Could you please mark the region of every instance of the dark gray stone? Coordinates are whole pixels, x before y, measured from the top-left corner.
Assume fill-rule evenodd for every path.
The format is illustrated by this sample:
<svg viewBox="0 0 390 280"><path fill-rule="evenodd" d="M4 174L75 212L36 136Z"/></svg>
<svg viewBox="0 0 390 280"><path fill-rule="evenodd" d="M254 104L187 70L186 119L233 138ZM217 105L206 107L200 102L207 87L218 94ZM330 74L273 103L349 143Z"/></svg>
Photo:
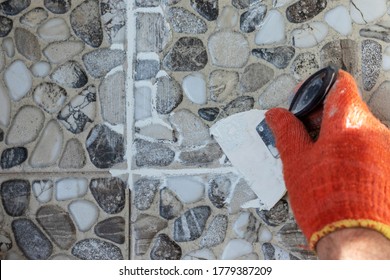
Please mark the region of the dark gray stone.
<svg viewBox="0 0 390 280"><path fill-rule="evenodd" d="M117 133L106 126L107 125L99 124L92 129L87 138L86 143L86 147L90 157L91 162L98 168L110 168L116 164L120 163L124 161L125 150L124 141L123 135Z"/></svg>
<svg viewBox="0 0 390 280"><path fill-rule="evenodd" d="M109 38L111 43L118 42L116 41L123 42L124 38L124 32L126 21L126 0L104 0L100 2L101 19L103 23L104 28Z"/></svg>
<svg viewBox="0 0 390 280"><path fill-rule="evenodd" d="M31 4L31 0L5 0L7 1L3 1L0 5L0 12L5 14L13 16L18 14L25 9Z"/></svg>
<svg viewBox="0 0 390 280"><path fill-rule="evenodd" d="M192 7L202 16L207 19L207 20L212 21L217 19L219 13L219 9L218 0L191 0L190 2Z"/></svg>
<svg viewBox="0 0 390 280"><path fill-rule="evenodd" d="M65 146L64 151L61 158L59 163L59 167L61 168L68 169L66 168L74 169L78 169L84 167L86 163L86 158L85 154L84 149L81 143L78 139L73 138L68 141Z"/></svg>
<svg viewBox="0 0 390 280"><path fill-rule="evenodd" d="M253 109L254 105L254 98L249 96L240 96L227 104L224 108L223 111L223 115L225 116L229 116L238 113L246 111Z"/></svg>
<svg viewBox="0 0 390 280"><path fill-rule="evenodd" d="M257 212L260 217L267 225L272 226L277 226L282 224L287 221L287 220L289 216L289 209L287 201L283 199L281 199L281 200L277 202L275 206L274 206L269 210L260 210L262 211L257 210Z"/></svg>
<svg viewBox="0 0 390 280"><path fill-rule="evenodd" d="M200 242L200 246L203 247L208 247L208 248L216 246L220 244L224 241L228 224L228 217L225 215L220 215L222 214L218 215L213 219L205 233Z"/></svg>
<svg viewBox="0 0 390 280"><path fill-rule="evenodd" d="M168 220L170 220L179 216L182 210L183 206L182 202L178 199L176 195L168 188L165 188L160 191L160 203L159 208L160 216Z"/></svg>
<svg viewBox="0 0 390 280"><path fill-rule="evenodd" d="M163 50L170 39L170 29L169 24L165 21L163 16L158 13L136 13L136 28L138 36L136 42L136 48L138 52L155 52L159 53Z"/></svg>
<svg viewBox="0 0 390 280"><path fill-rule="evenodd" d="M44 6L50 11L53 13L58 14L63 14L69 11L71 7L71 0L45 0L44 2Z"/></svg>
<svg viewBox="0 0 390 280"><path fill-rule="evenodd" d="M31 187L29 182L25 180L20 180L14 179L16 180L9 180L2 183L0 192L1 196L2 202L4 209L8 215L13 217L22 216L28 208L31 190Z"/></svg>
<svg viewBox="0 0 390 280"><path fill-rule="evenodd" d="M163 76L158 78L157 78L156 107L157 112L160 114L168 114L174 110L183 100L183 92L181 87L179 83L174 79L168 76Z"/></svg>
<svg viewBox="0 0 390 280"><path fill-rule="evenodd" d="M18 52L28 59L35 62L40 60L41 58L41 51L39 42L37 38L34 34L27 30L26 29L17 27L14 32L14 36L16 48L17 48Z"/></svg>
<svg viewBox="0 0 390 280"><path fill-rule="evenodd" d="M255 57L261 58L272 64L279 69L283 69L286 68L295 54L295 50L293 47L289 46L279 46L281 47L271 48L265 48L253 49L252 51L252 55L257 56Z"/></svg>
<svg viewBox="0 0 390 280"><path fill-rule="evenodd" d="M29 259L37 260L41 260L48 259L52 253L53 247L49 240L35 224L31 220L22 218L24 219L17 219L12 222L12 230L14 234L15 240L18 246L25 256Z"/></svg>
<svg viewBox="0 0 390 280"><path fill-rule="evenodd" d="M162 143L155 143L140 139L136 139L135 142L137 152L135 156L136 164L138 167L147 166L166 166L170 165L173 161L175 156L175 152Z"/></svg>
<svg viewBox="0 0 390 280"><path fill-rule="evenodd" d="M263 5L259 4L261 5L252 5L249 10L243 13L240 18L240 30L245 33L249 33L255 31L261 24L265 16L267 11L267 5Z"/></svg>
<svg viewBox="0 0 390 280"><path fill-rule="evenodd" d="M201 40L197 38L189 37L182 37L176 42L166 55L163 60L163 65L167 70L176 71L197 71L203 69L206 65L208 61L207 51Z"/></svg>
<svg viewBox="0 0 390 280"><path fill-rule="evenodd" d="M220 111L219 108L215 107L210 107L208 108L202 108L198 110L198 113L200 117L208 121L214 121L218 116Z"/></svg>
<svg viewBox="0 0 390 280"><path fill-rule="evenodd" d="M327 1L325 0L301 0L287 7L286 11L286 15L288 20L293 23L301 23L309 20L313 18L320 13L325 9L327 5Z"/></svg>
<svg viewBox="0 0 390 280"><path fill-rule="evenodd" d="M95 48L100 46L103 40L103 31L100 19L99 4L99 0L86 0L76 7L70 14L70 22L73 30L77 36L87 44Z"/></svg>
<svg viewBox="0 0 390 280"><path fill-rule="evenodd" d="M97 236L111 241L119 244L123 244L125 241L125 219L122 217L112 217L107 219L100 222L95 226L94 231Z"/></svg>
<svg viewBox="0 0 390 280"><path fill-rule="evenodd" d="M59 66L59 67L54 70L50 77L53 81L62 86L70 88L80 88L86 85L88 81L88 78L85 71L83 69L80 64L75 61L69 61Z"/></svg>
<svg viewBox="0 0 390 280"><path fill-rule="evenodd" d="M12 29L13 25L13 23L12 19L5 17L0 15L0 37L4 37L8 35Z"/></svg>
<svg viewBox="0 0 390 280"><path fill-rule="evenodd" d="M136 6L141 7L157 7L160 3L161 0L135 0Z"/></svg>
<svg viewBox="0 0 390 280"><path fill-rule="evenodd" d="M85 260L123 260L123 256L120 248L115 245L105 241L99 239L91 238L89 239L85 239L78 242L75 245L72 249L72 255L76 256L77 258Z"/></svg>
<svg viewBox="0 0 390 280"><path fill-rule="evenodd" d="M150 254L150 258L153 260L180 260L182 253L181 247L175 242L169 238L169 236L165 234L160 234L156 239Z"/></svg>
<svg viewBox="0 0 390 280"><path fill-rule="evenodd" d="M241 77L240 83L241 89L245 92L252 92L257 90L264 86L267 83L273 78L274 74L274 73L273 69L263 64L259 63L254 63L245 67L244 72Z"/></svg>
<svg viewBox="0 0 390 280"><path fill-rule="evenodd" d="M168 10L167 14L167 18L171 25L174 31L178 33L195 34L201 34L207 32L207 25L204 20L198 17L192 13L185 9L180 7L173 7Z"/></svg>
<svg viewBox="0 0 390 280"><path fill-rule="evenodd" d="M223 154L223 152L220 146L216 143L209 143L211 144L207 144L205 147L194 149L196 150L185 150L181 152L179 156L179 160L185 165L196 165L203 166L211 163L221 158Z"/></svg>
<svg viewBox="0 0 390 280"><path fill-rule="evenodd" d="M264 255L264 259L267 260L298 260L298 258L279 247L273 244L269 243L264 243L262 246L262 251Z"/></svg>
<svg viewBox="0 0 390 280"><path fill-rule="evenodd" d="M40 84L35 88L33 92L33 96L35 103L45 111L49 113L57 113L63 106L67 96L67 93L65 89L61 87L54 83L47 83L45 82Z"/></svg>
<svg viewBox="0 0 390 280"><path fill-rule="evenodd" d="M135 206L138 210L145 210L149 209L152 203L157 192L157 190L160 184L160 181L156 179L142 178L141 178L134 183L134 202L133 202Z"/></svg>
<svg viewBox="0 0 390 280"><path fill-rule="evenodd" d="M213 205L218 208L222 208L225 206L227 198L229 197L231 190L231 183L230 179L226 177L221 176L210 180L208 186L208 196Z"/></svg>
<svg viewBox="0 0 390 280"><path fill-rule="evenodd" d="M330 65L333 65L350 73L354 76L360 71L359 67L358 58L355 53L358 53L358 45L355 41L348 39L344 39L340 40L337 40L330 42L323 46L321 50L320 55L322 67L326 67Z"/></svg>
<svg viewBox="0 0 390 280"><path fill-rule="evenodd" d="M96 179L92 179L89 186L92 194L100 207L108 214L115 214L120 213L123 209L125 205L125 195L126 183L118 178L98 178Z"/></svg>
<svg viewBox="0 0 390 280"><path fill-rule="evenodd" d="M65 210L58 206L50 205L46 205L48 206L43 206L37 211L36 216L38 222L46 232L53 241L56 244L62 249L66 250L70 248L76 240L76 228L69 215Z"/></svg>
<svg viewBox="0 0 390 280"><path fill-rule="evenodd" d="M141 80L148 80L154 78L157 74L160 68L160 64L159 61L155 60L137 60L135 64L135 72L134 77L136 81Z"/></svg>
<svg viewBox="0 0 390 280"><path fill-rule="evenodd" d="M313 74L319 67L315 54L307 52L297 55L296 57L292 63L291 66L291 70L297 80L302 80L306 79L309 75Z"/></svg>
<svg viewBox="0 0 390 280"><path fill-rule="evenodd" d="M257 0L232 0L232 5L238 9L245 9L249 8L250 4L255 1Z"/></svg>
<svg viewBox="0 0 390 280"><path fill-rule="evenodd" d="M160 218L144 214L142 214L137 217L137 219L134 223L133 228L133 235L135 239L135 244L134 249L136 256L144 255L147 251L153 239L157 233L167 227L168 222Z"/></svg>
<svg viewBox="0 0 390 280"><path fill-rule="evenodd" d="M209 206L199 206L188 210L180 217L175 220L174 225L174 240L178 242L184 242L191 241L195 240L201 236L206 225L207 220L211 214L211 210Z"/></svg>
<svg viewBox="0 0 390 280"><path fill-rule="evenodd" d="M114 50L106 48L102 48L90 52L83 55L82 59L87 71L92 77L96 78L100 78L106 75L109 71L118 66L124 64L126 56L124 51L118 49Z"/></svg>
<svg viewBox="0 0 390 280"><path fill-rule="evenodd" d="M26 148L22 147L14 147L16 148L11 148L5 149L2 153L0 163L2 169L8 169L21 164L22 163L26 160L28 156L28 152Z"/></svg>
<svg viewBox="0 0 390 280"><path fill-rule="evenodd" d="M0 127L0 141L1 143L4 139L4 132Z"/></svg>
<svg viewBox="0 0 390 280"><path fill-rule="evenodd" d="M377 42L369 39L362 42L362 74L363 86L364 90L369 91L376 85L379 76L382 68L382 49L381 45Z"/></svg>

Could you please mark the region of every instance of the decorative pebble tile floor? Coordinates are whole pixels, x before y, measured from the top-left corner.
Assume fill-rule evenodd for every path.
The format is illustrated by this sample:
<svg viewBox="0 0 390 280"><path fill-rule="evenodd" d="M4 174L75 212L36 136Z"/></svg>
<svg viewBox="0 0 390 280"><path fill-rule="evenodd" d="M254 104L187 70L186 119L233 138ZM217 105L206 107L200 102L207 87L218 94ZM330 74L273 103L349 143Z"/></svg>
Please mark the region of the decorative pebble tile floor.
<svg viewBox="0 0 390 280"><path fill-rule="evenodd" d="M0 0L0 246L2 259L316 259L315 254L307 250L304 238L296 225L286 196L270 211L241 208L242 204L256 197L244 179L237 172L209 133L209 127L218 120L233 114L254 108L265 109L287 105L292 89L301 81L321 67L334 64L352 73L357 80L363 97L377 116L387 124L390 119L390 73L390 18L389 1L264 0L89 0Z"/></svg>

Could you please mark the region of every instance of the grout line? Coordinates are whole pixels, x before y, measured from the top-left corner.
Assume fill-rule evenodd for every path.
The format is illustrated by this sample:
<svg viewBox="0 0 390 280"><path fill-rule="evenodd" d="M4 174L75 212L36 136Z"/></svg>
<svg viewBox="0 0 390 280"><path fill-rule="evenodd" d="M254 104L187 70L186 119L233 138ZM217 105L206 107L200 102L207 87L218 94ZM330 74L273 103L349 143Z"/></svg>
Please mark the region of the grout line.
<svg viewBox="0 0 390 280"><path fill-rule="evenodd" d="M141 169L133 170L133 174L135 175L148 176L158 176L171 175L175 176L182 175L193 175L216 174L223 174L230 173L239 174L238 170L236 168L232 167L220 167L216 168L205 168L183 169Z"/></svg>

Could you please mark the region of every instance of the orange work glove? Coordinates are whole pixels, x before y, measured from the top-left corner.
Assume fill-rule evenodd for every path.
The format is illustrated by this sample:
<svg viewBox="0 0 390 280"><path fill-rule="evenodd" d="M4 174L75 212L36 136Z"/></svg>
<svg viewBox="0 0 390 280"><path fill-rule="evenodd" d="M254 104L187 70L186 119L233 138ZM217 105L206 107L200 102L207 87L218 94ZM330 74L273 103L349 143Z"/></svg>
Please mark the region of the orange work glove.
<svg viewBox="0 0 390 280"><path fill-rule="evenodd" d="M325 99L321 130L317 141L313 142L301 121L288 111L280 108L271 109L266 115L266 120L273 132L283 165L283 173L291 204L296 220L309 242L310 248L314 249L320 238L338 229L356 227L362 227L376 230L390 239L390 131L379 120L374 117L359 95L357 86L352 76L340 69L338 78Z"/></svg>

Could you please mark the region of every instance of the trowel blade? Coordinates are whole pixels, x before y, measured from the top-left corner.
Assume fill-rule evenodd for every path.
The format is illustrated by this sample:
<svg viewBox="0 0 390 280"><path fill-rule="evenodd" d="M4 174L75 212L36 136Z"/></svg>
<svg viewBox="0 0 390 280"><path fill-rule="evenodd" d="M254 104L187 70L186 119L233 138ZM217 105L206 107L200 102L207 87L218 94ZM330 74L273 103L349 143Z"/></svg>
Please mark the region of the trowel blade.
<svg viewBox="0 0 390 280"><path fill-rule="evenodd" d="M252 110L235 114L219 121L210 128L210 132L214 137L234 167L241 173L258 197L258 203L253 203L246 206L256 206L261 209L268 210L272 208L285 194L286 190L282 172L282 163L280 159L274 157L256 130L256 128L265 117L265 110Z"/></svg>

